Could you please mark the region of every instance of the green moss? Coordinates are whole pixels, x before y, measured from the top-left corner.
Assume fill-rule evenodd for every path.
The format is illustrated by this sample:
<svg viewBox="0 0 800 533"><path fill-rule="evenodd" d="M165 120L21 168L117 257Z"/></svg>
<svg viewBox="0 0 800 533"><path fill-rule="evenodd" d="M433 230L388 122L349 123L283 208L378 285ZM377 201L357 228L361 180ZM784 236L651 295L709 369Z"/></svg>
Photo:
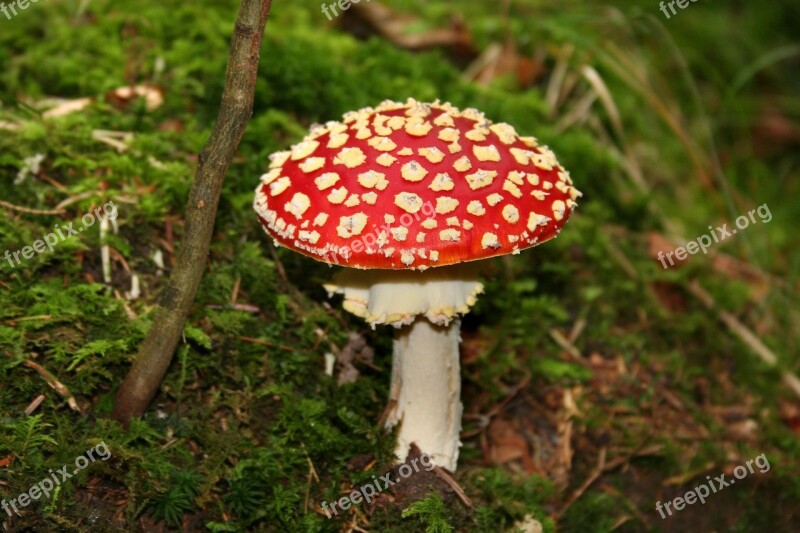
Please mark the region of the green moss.
<svg viewBox="0 0 800 533"><path fill-rule="evenodd" d="M559 238L519 256L487 262L486 293L464 322L465 435L457 481L477 507L473 513L454 497L437 494L373 509L359 508L381 531L506 531L529 515L554 532L558 510L595 467L597 448L610 442L609 458L657 442L657 455L633 459L595 483L557 519L559 531L611 531L622 514L647 517L624 523L620 530L662 526L651 507L663 480L715 464L721 471L732 448L747 458L766 451L774 468L745 488L708 504L704 510L724 509L739 530L791 530L797 519L799 452L778 369L770 369L684 288L694 279L777 353L781 368L800 372L796 305L799 256L796 154L755 127L770 105L794 121L798 73L770 58L788 44L796 7L789 2L696 4L673 20L662 20L652 1L628 0L602 5L513 2L507 19L493 2L465 0L456 7L442 2L391 1L389 5L418 17L410 32L449 25L453 10L460 11L481 51L493 42L513 41L525 57L542 61L543 75L521 90L509 74L484 87L466 80L444 51L408 53L377 37L359 41L324 19L317 1L276 2L262 51L254 115L224 186L208 266L173 364L150 411L125 430L107 420L116 390L141 342L179 246L186 195L219 105L235 1L164 5L148 0L129 6L103 0L86 4L38 2L10 23L0 19L0 121L19 122L19 130L0 130L0 177L4 203L47 210L73 198L61 216L0 210L0 250L16 251L112 199L119 210L118 231L101 242L97 225L14 267L0 257L0 454L3 497L14 497L101 441L108 443L113 458L92 465L12 524L17 530L81 530L121 513L128 529L192 527L214 531L337 531L355 515L327 519L317 506L392 468L393 435L378 423L388 395L391 354L390 327L374 331L329 303L320 285L335 271L281 248L274 256L251 210L253 191L271 153L300 140L309 126L387 99L447 100L461 107L474 106L551 146L584 194L578 210ZM562 489L538 473L523 474L515 462L497 467L485 454L487 427L497 416L514 418L531 452L559 435L527 433L523 422L557 415L559 393L570 388L577 403L569 486ZM689 240L765 202L774 216L715 248L770 273L765 282L720 271L712 256L693 256L685 268L664 270L648 251L650 232L664 233L663 218L669 218ZM615 131L609 110L595 102L590 119L563 130L557 124L577 103L572 98L550 110L547 98L554 53L567 43L576 47L568 66L578 94L588 87L576 72L590 64L606 84L621 118L622 133ZM377 353L371 363L356 362L360 377L346 386L325 374L325 354L346 345L350 331L362 334ZM712 169L709 132L714 135L725 175L703 184L685 146L648 98L657 95ZM141 101L119 108L105 100L106 92L131 83L154 83L164 91L164 105L148 112ZM742 404L759 429L748 442L725 442L730 427L706 408ZM29 105L44 96L95 98L82 112L46 120ZM680 420L703 425L711 434L688 458ZM97 140L97 129L132 133L123 151ZM102 285L101 244L114 249L112 285ZM678 417L660 419L664 389L685 406ZM26 159L43 154L40 173L17 179ZM553 332L574 338L578 359L553 340ZM593 365L601 361L629 370L617 380ZM54 378L73 395L80 413L47 383ZM644 189L630 179L629 154L640 164ZM140 278L143 297L130 301L131 270ZM45 397L31 417L24 412L40 394ZM631 83L631 73L644 76L644 88ZM619 49L632 53L622 69ZM688 523L705 525L698 513Z"/></svg>

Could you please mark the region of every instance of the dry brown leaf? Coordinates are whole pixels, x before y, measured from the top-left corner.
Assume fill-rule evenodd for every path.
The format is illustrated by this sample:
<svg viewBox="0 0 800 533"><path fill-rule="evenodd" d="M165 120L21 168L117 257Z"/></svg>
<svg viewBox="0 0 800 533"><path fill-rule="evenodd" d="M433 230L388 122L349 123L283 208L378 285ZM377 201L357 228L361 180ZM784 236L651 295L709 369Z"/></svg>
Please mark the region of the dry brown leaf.
<svg viewBox="0 0 800 533"><path fill-rule="evenodd" d="M529 446L525 438L519 431L513 422L502 418L495 418L491 422L487 431L489 442L489 456L491 461L495 464L503 464L515 460L520 460L526 472L532 472L535 470L531 456Z"/></svg>
<svg viewBox="0 0 800 533"><path fill-rule="evenodd" d="M800 402L783 400L778 404L778 415L783 422L796 434L800 435Z"/></svg>

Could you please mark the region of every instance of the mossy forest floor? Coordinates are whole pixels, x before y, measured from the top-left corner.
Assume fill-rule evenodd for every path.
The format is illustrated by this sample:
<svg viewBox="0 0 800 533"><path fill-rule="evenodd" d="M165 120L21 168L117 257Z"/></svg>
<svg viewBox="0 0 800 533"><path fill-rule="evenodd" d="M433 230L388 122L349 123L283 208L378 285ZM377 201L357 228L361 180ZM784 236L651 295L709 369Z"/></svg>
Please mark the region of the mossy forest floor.
<svg viewBox="0 0 800 533"><path fill-rule="evenodd" d="M125 431L109 419L115 393L142 341L180 244L184 207L198 158L218 110L236 1L134 2L43 0L0 20L0 251L16 250L112 201L119 216L111 223L99 223L16 266L0 257L0 496L8 502L88 450L111 451L14 516L0 510L2 531L514 531L593 531L800 531L800 398L784 376L800 374L800 181L800 57L797 2L692 2L667 20L654 0L596 2L527 0L389 1L402 40L380 33L354 9L330 23L313 0L275 0L265 36L253 117L225 183L209 264L171 369L148 414ZM321 286L335 270L272 245L258 224L250 204L268 155L299 140L310 125L340 118L346 111L408 97L477 108L550 146L585 196L559 238L516 256L488 262L485 294L464 321L462 352L464 424L460 465L452 480L423 471L329 521L320 506L393 469L393 436L380 423L388 392L391 351L389 328L370 329L327 297ZM747 228L674 267L663 269L656 253L672 249L765 204L771 218L755 216ZM724 473L730 481L737 466L763 454L769 465L663 520L655 508ZM459 43L409 50L410 43L459 27ZM325 353L338 357L333 377L325 373ZM149 98L130 98L118 89L136 86Z"/></svg>

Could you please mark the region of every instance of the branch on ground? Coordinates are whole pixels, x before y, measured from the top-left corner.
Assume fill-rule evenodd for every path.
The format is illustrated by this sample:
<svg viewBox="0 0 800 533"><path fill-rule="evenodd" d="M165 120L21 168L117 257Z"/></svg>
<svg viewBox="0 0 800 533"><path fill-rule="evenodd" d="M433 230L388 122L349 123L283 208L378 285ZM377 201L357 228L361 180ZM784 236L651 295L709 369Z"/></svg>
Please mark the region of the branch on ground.
<svg viewBox="0 0 800 533"><path fill-rule="evenodd" d="M151 327L130 370L117 394L113 414L114 418L124 425L128 425L131 419L142 415L152 400L164 378L181 335L206 264L223 182L251 116L263 34L273 0L242 0L234 29L226 76L226 82L217 119L207 145L199 155L199 166L191 189L185 216L185 229L175 268L157 306Z"/></svg>

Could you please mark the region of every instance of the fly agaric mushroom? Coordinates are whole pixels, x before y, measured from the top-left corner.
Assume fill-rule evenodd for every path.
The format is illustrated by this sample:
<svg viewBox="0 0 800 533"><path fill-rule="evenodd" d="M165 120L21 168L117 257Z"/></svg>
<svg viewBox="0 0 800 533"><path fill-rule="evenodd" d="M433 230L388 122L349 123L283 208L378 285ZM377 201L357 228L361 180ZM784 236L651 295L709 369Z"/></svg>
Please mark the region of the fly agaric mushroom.
<svg viewBox="0 0 800 533"><path fill-rule="evenodd" d="M413 442L439 466L455 471L459 451L461 419L459 360L460 315L467 313L483 290L474 261L521 251L555 237L569 218L580 194L551 151L531 137L520 137L508 123L493 124L475 109L460 110L447 103L419 103L410 98L405 104L390 101L344 115L343 121L314 126L307 137L289 150L272 154L270 168L257 188L254 207L266 232L279 244L315 259L347 267L335 276L327 291L344 295L344 308L373 325L390 324L396 328L388 426L401 423L396 453L403 462Z"/></svg>

